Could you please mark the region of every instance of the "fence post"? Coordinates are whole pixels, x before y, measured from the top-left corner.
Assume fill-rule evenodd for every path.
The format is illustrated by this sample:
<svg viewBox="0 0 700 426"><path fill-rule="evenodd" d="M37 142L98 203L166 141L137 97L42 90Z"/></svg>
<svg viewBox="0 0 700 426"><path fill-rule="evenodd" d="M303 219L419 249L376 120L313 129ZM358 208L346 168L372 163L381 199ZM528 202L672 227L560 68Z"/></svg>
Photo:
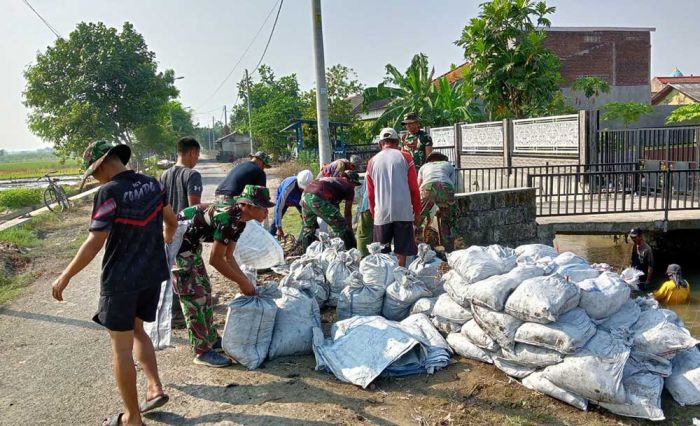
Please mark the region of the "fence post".
<svg viewBox="0 0 700 426"><path fill-rule="evenodd" d="M507 173L509 177L511 175L512 161L512 156L514 143L513 139L513 128L511 119L503 119L502 125L503 127L503 166L507 168Z"/></svg>
<svg viewBox="0 0 700 426"><path fill-rule="evenodd" d="M578 163L584 165L589 163L588 151L589 129L588 125L589 111L585 110L579 110L578 115L578 126L579 130Z"/></svg>
<svg viewBox="0 0 700 426"><path fill-rule="evenodd" d="M695 169L700 169L700 126L699 126L694 129L694 136L695 136L693 141L695 144L695 156L694 160L695 164Z"/></svg>
<svg viewBox="0 0 700 426"><path fill-rule="evenodd" d="M461 123L456 123L453 127L453 135L455 155L455 167L460 170L461 167L461 160L462 144Z"/></svg>

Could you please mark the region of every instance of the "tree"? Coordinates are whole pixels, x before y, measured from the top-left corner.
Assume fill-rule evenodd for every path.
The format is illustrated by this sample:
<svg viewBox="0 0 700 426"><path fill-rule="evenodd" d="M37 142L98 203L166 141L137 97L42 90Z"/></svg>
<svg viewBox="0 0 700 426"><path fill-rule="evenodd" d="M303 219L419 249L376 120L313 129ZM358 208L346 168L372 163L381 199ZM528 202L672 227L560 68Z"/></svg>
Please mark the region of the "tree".
<svg viewBox="0 0 700 426"><path fill-rule="evenodd" d="M546 34L543 28L552 25L547 17L555 11L555 7L548 7L544 1L535 3L531 0L494 0L482 4L479 16L472 19L464 29L460 38L455 43L464 48L464 57L470 64L466 72L465 84L469 84L475 95L482 101L491 120L506 118L521 118L542 115L552 110L552 104L559 92L560 72L560 64L557 56L544 46Z"/></svg>
<svg viewBox="0 0 700 426"><path fill-rule="evenodd" d="M638 121L642 116L650 114L654 111L653 110L650 105L636 102L610 102L603 107L603 113L601 117L602 119L607 121L616 120L621 120L625 129L632 123Z"/></svg>
<svg viewBox="0 0 700 426"><path fill-rule="evenodd" d="M179 101L170 101L164 104L154 122L148 124L140 127L134 130L133 146L135 154L141 158L154 154L158 155L171 154L175 153L177 140L185 136L193 136L195 132L191 111L184 108Z"/></svg>
<svg viewBox="0 0 700 426"><path fill-rule="evenodd" d="M684 105L676 109L670 113L666 120L666 124L671 124L687 122L692 123L700 123L700 104L690 104Z"/></svg>
<svg viewBox="0 0 700 426"><path fill-rule="evenodd" d="M29 129L46 141L53 143L56 150L62 156L79 156L91 141L101 138L112 139L131 144L133 132L156 121L167 101L177 96L178 92L174 85L174 74L172 70L158 72L154 53L149 50L142 36L127 22L123 24L121 32L100 23L80 23L67 39L61 38L44 52L37 55L36 62L25 70L26 87L23 94L25 105L30 108L29 119Z"/></svg>
<svg viewBox="0 0 700 426"><path fill-rule="evenodd" d="M609 93L610 87L606 80L592 76L583 76L576 79L572 84L571 89L575 91L582 92L587 99L592 103L595 103L595 97L598 97L602 93Z"/></svg>

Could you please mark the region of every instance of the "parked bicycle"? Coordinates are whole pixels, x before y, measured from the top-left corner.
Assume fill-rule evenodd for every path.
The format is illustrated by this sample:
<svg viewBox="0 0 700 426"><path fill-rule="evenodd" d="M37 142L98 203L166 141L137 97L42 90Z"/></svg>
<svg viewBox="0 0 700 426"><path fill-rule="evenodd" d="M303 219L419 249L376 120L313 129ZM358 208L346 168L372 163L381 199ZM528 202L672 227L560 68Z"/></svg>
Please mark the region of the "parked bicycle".
<svg viewBox="0 0 700 426"><path fill-rule="evenodd" d="M53 212L62 212L70 208L69 200L66 194L58 183L59 179L50 176L57 171L51 171L36 180L39 181L43 179L47 179L48 185L43 194L43 200L46 207Z"/></svg>

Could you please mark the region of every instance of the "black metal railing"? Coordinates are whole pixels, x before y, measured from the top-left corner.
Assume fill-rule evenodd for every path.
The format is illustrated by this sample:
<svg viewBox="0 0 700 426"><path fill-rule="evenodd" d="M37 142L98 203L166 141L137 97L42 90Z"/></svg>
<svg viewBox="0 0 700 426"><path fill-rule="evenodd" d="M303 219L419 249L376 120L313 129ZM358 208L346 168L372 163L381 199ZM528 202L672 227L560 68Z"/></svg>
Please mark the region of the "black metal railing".
<svg viewBox="0 0 700 426"><path fill-rule="evenodd" d="M598 163L625 162L645 160L662 160L668 162L683 162L692 163L690 167L697 167L698 156L700 149L700 126L684 126L682 127L668 127L614 130L600 130L597 135L597 143L595 148L594 161Z"/></svg>
<svg viewBox="0 0 700 426"><path fill-rule="evenodd" d="M345 145L344 153L334 152L333 155L333 159L343 158L348 159L353 155L358 155L365 163L381 149L377 143L371 143L369 144Z"/></svg>
<svg viewBox="0 0 700 426"><path fill-rule="evenodd" d="M557 216L591 214L664 211L666 221L669 211L700 208L700 169L682 170L650 170L607 171L568 173L533 174L528 176L528 186L536 189L537 216Z"/></svg>

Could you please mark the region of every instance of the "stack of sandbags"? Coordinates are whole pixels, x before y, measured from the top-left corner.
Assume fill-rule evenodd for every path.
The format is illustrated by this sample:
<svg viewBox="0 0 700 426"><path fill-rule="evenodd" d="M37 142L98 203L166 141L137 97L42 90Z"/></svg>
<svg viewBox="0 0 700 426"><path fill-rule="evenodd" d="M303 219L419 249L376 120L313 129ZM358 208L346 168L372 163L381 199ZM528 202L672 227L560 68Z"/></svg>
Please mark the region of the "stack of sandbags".
<svg viewBox="0 0 700 426"><path fill-rule="evenodd" d="M315 298L320 308L324 307L330 296L330 287L326 281L324 271L317 258L309 255L305 255L295 260L290 264L289 274L282 279L279 284L280 287L293 287L308 292L311 296Z"/></svg>
<svg viewBox="0 0 700 426"><path fill-rule="evenodd" d="M388 285L385 292L382 311L382 315L386 318L393 321L400 321L408 317L410 313L412 305L418 300L425 297L431 297L432 293L426 288L424 283L414 272L402 267L396 267L393 272L395 278L394 282Z"/></svg>
<svg viewBox="0 0 700 426"><path fill-rule="evenodd" d="M344 320L356 316L372 316L381 315L385 290L385 286L367 283L362 275L359 271L354 271L347 279L344 287L339 296L337 304L336 315L338 321Z"/></svg>
<svg viewBox="0 0 700 426"><path fill-rule="evenodd" d="M327 305L335 308L340 293L345 286L345 282L352 272L358 271L360 258L359 251L352 249L346 252L342 251L337 253L333 260L329 261L328 267L326 268L325 277L330 289L330 294Z"/></svg>

